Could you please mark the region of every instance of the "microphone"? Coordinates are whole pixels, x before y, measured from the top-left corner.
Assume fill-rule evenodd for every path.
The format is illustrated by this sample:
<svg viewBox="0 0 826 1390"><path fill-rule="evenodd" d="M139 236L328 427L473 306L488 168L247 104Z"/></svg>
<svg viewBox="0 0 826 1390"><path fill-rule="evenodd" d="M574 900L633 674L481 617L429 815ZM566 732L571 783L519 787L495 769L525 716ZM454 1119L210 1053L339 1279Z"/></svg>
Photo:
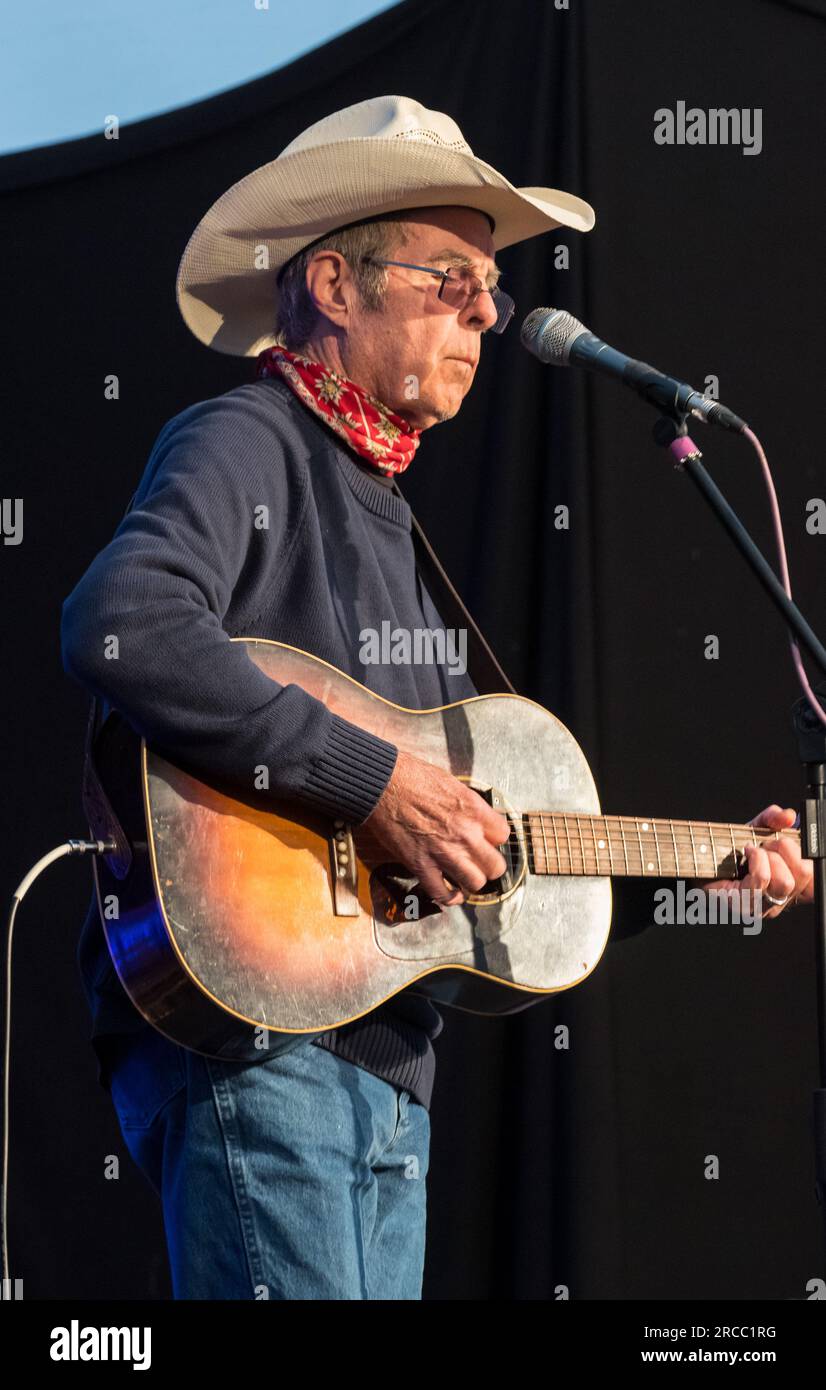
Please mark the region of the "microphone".
<svg viewBox="0 0 826 1390"><path fill-rule="evenodd" d="M748 428L746 423L720 403L687 384L666 375L645 363L631 358L602 341L569 312L542 306L533 310L523 321L520 340L530 352L546 364L562 366L581 366L616 378L672 418L676 412L692 415L701 420L740 433Z"/></svg>

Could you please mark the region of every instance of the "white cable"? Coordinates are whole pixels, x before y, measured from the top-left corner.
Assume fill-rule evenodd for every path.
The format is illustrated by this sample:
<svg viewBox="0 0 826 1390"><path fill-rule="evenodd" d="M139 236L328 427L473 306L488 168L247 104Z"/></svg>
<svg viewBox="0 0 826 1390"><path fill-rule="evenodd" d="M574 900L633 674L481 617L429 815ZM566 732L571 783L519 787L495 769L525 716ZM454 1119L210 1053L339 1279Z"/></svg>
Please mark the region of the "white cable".
<svg viewBox="0 0 826 1390"><path fill-rule="evenodd" d="M51 864L63 857L87 853L105 854L116 850L114 842L79 840L72 839L51 850L36 863L25 876L14 893L8 923L6 946L6 974L3 1061L3 1123L2 1192L2 1276L5 1281L9 1276L8 1240L7 1235L8 1195L10 1058L12 957L13 930L17 908L34 880Z"/></svg>

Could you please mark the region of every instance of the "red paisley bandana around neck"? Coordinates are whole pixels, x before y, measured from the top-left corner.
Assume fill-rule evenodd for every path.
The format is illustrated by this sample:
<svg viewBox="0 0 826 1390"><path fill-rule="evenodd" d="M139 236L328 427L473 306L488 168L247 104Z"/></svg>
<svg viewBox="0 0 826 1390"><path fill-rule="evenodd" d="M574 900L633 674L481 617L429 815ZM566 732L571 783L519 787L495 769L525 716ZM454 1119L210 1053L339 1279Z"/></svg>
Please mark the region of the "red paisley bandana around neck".
<svg viewBox="0 0 826 1390"><path fill-rule="evenodd" d="M257 357L257 376L261 378L279 375L287 382L297 396L341 438L362 457L383 472L395 474L404 472L411 462L419 445L421 432L357 384L327 368L324 364L308 358L276 344L264 350Z"/></svg>

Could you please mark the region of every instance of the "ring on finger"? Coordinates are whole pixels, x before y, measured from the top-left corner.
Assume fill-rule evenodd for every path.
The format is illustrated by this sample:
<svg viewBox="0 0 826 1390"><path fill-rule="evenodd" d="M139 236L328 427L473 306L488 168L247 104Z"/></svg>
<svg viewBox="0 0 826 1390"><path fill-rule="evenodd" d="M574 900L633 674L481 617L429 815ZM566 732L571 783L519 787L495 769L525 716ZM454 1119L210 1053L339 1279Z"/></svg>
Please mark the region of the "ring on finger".
<svg viewBox="0 0 826 1390"><path fill-rule="evenodd" d="M762 890L762 895L771 905L776 907L785 906L789 901L793 894L788 894L782 898L775 898L765 890Z"/></svg>

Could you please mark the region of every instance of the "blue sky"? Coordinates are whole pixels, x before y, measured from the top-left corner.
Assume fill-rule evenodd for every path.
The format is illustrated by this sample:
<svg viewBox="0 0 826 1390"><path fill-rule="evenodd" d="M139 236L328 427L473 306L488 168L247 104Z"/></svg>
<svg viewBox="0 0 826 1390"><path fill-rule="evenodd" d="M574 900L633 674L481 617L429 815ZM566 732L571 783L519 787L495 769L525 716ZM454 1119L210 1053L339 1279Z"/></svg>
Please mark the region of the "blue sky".
<svg viewBox="0 0 826 1390"><path fill-rule="evenodd" d="M292 0L269 0L268 8L256 8L256 0L2 0L0 31L0 154L99 132L107 115L116 115L122 124L177 107L241 84L281 66L397 3L393 0L315 0L302 4Z"/></svg>

